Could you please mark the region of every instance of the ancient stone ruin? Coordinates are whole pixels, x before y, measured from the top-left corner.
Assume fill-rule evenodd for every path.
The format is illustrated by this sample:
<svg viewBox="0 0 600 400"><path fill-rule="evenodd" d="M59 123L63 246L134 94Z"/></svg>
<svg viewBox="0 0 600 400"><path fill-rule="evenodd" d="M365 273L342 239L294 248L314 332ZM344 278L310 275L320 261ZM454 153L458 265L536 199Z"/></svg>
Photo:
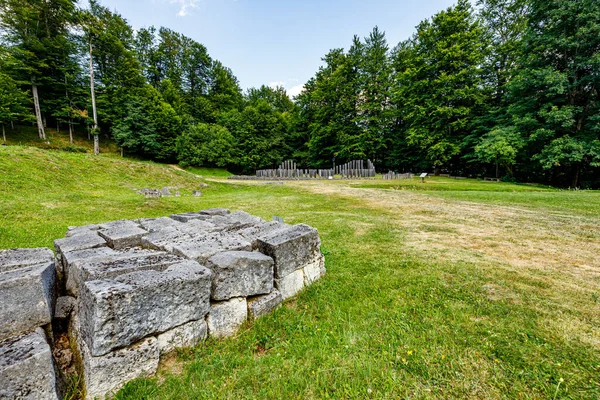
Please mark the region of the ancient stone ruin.
<svg viewBox="0 0 600 400"><path fill-rule="evenodd" d="M0 250L0 399L60 399L71 374L78 375L86 399L101 398L115 392L133 378L152 376L156 371L161 356L178 348L194 346L208 336L223 337L233 335L246 320L259 318L321 277L325 270L318 231L306 225L290 226L280 222L268 222L244 212L231 213L225 209L211 209L153 219L124 220L95 225L69 228L65 238L55 241L55 255L49 248Z"/></svg>

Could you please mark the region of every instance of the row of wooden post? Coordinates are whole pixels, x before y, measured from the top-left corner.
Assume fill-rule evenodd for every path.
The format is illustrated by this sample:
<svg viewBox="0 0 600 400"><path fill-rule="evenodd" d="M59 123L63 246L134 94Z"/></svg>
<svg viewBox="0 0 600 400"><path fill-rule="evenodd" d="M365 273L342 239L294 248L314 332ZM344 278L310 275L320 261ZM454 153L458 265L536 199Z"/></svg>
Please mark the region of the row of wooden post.
<svg viewBox="0 0 600 400"><path fill-rule="evenodd" d="M403 174L392 172L394 171L390 171L387 173L382 175L382 179L386 180L405 179L411 179L415 176L411 173L401 173Z"/></svg>

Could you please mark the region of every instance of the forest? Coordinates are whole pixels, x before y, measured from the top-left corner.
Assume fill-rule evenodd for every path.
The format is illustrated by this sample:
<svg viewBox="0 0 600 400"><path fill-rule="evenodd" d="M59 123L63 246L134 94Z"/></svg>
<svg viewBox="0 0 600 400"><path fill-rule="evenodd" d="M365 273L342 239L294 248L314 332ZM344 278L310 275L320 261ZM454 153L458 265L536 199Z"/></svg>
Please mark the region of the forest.
<svg viewBox="0 0 600 400"><path fill-rule="evenodd" d="M284 88L264 86L243 91L233 71L211 56L204 45L169 28L151 26L135 31L124 17L93 0L83 9L75 0L0 0L0 122L5 139L17 125L35 126L42 141L48 126L67 132L88 132L101 151L103 140L113 140L129 155L186 166L223 167L233 172L253 174L256 169L274 167L288 158L305 167L325 167L355 159L372 159L379 172L429 172L475 177L499 177L510 182L534 182L573 188L600 188L600 1L594 0L479 0L476 6L464 0L420 23L411 38L396 44L388 43L384 32L376 26L366 37L349 38L349 49L333 48L322 59L322 65L297 97L290 100Z"/></svg>

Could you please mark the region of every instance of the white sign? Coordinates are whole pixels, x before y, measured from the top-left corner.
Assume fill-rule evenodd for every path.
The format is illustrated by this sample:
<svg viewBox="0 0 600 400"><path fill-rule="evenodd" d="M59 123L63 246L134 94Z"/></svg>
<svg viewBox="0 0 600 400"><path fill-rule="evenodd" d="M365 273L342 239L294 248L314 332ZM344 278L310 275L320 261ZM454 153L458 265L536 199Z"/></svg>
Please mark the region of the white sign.
<svg viewBox="0 0 600 400"><path fill-rule="evenodd" d="M420 176L420 178L424 178L428 176L428 173L422 173Z"/></svg>

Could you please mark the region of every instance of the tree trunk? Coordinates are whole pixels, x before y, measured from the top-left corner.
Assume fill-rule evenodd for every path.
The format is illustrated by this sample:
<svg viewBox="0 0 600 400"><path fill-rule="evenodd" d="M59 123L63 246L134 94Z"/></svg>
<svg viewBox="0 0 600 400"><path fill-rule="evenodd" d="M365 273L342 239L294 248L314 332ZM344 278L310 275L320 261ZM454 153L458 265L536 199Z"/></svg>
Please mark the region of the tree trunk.
<svg viewBox="0 0 600 400"><path fill-rule="evenodd" d="M93 50L91 40L89 46L90 62L90 78L91 94L93 114L94 124L93 131L94 129L94 154L97 155L99 154L99 141L97 129L98 129L97 116L95 97L94 81L93 60Z"/></svg>
<svg viewBox="0 0 600 400"><path fill-rule="evenodd" d="M3 142L6 143L5 128L4 124L2 124L2 130L3 138Z"/></svg>
<svg viewBox="0 0 600 400"><path fill-rule="evenodd" d="M578 188L579 186L579 180L581 169L581 164L577 164L575 167L575 168L572 180L572 187L574 188Z"/></svg>
<svg viewBox="0 0 600 400"><path fill-rule="evenodd" d="M60 133L60 124L58 120L57 121L57 133Z"/></svg>
<svg viewBox="0 0 600 400"><path fill-rule="evenodd" d="M69 129L69 133L70 143L73 144L73 138L72 123L70 119L69 121L69 125L68 123Z"/></svg>
<svg viewBox="0 0 600 400"><path fill-rule="evenodd" d="M11 122L11 130L14 130L14 123L11 119L10 124Z"/></svg>
<svg viewBox="0 0 600 400"><path fill-rule="evenodd" d="M506 167L506 168L508 172L511 177L514 177L514 174L511 166L507 164Z"/></svg>
<svg viewBox="0 0 600 400"><path fill-rule="evenodd" d="M37 124L39 138L45 140L46 138L44 129L44 125L42 119L39 102L38 90L36 85L32 83L32 93L34 101L34 106Z"/></svg>

